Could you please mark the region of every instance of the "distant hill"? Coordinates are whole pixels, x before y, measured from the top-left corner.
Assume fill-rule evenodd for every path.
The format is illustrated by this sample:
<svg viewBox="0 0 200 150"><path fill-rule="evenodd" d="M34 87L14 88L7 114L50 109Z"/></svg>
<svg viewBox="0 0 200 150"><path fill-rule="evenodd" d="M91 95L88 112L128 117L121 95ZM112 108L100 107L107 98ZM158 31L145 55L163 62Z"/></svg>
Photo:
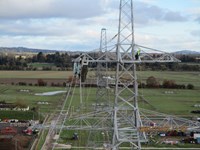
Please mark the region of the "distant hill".
<svg viewBox="0 0 200 150"><path fill-rule="evenodd" d="M50 53L61 52L65 52L67 51L55 50L41 49L28 48L22 47L0 47L0 52L5 52L10 53L8 52L15 53L40 53L38 52L46 53Z"/></svg>
<svg viewBox="0 0 200 150"><path fill-rule="evenodd" d="M179 51L173 52L173 54L182 55L196 55L200 54L200 52L188 50L183 50Z"/></svg>
<svg viewBox="0 0 200 150"><path fill-rule="evenodd" d="M71 51L57 50L41 49L30 48L22 47L0 47L0 53L37 53L41 52L45 54L58 52L63 53L68 53L70 55L78 55L82 53L81 51ZM182 50L180 51L172 52L172 54L179 55L200 55L200 52L188 50Z"/></svg>

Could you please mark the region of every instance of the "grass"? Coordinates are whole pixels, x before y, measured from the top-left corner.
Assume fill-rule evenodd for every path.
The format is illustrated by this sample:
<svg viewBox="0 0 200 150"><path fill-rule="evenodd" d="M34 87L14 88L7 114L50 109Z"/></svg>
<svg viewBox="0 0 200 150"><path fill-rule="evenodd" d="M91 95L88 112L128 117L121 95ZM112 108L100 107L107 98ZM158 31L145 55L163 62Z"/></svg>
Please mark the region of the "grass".
<svg viewBox="0 0 200 150"><path fill-rule="evenodd" d="M144 97L148 102L150 104L148 104L144 102L139 99L139 107L142 108L147 108L155 111L173 115L177 115L182 117L186 117L190 116L191 117L196 115L191 114L190 111L196 109L193 107L191 107L195 104L200 104L200 94L199 90L191 90L183 89L179 90L175 89L139 89L139 94L144 96ZM97 138L96 140L91 140L91 142L97 142L97 143L89 143L89 145L87 145L88 140L93 132L85 131L67 130L63 130L61 134L61 136L58 142L67 144L66 143L70 144L74 147L83 146L90 146L94 144L96 146L103 143L99 143L98 142L102 142L103 138L101 133L99 132L100 133L95 132L96 134L94 138L92 139ZM74 107L71 112L82 115L84 113L92 110L92 106L91 106L96 100L95 95L96 97L96 88L88 88L83 89L85 94L83 97L83 107L82 111L78 106L80 106L79 89L80 88L74 88L74 92L70 98L68 99L66 108L66 110L69 105L70 101L71 98L72 100L72 106ZM199 146L189 144L169 145L165 144L167 145L159 144L161 145L156 145L154 146L157 147L168 147L173 149L174 148L178 147L182 148L191 147L197 147ZM74 132L78 133L80 139L76 141L70 139L72 136ZM86 104L89 106L85 107L89 109L85 110L84 108L84 104ZM73 121L70 122L69 120L67 121L68 125L71 125ZM168 91L174 92L170 94L169 94L165 92ZM79 125L84 125L85 124L80 122ZM147 147L149 146L151 147L155 145L152 145L147 145ZM146 147L146 145L143 146Z"/></svg>
<svg viewBox="0 0 200 150"><path fill-rule="evenodd" d="M7 119L11 119L26 120L33 120L38 118L38 113L36 112L29 111L25 112L21 111L1 111L0 115L0 119L2 120Z"/></svg>
<svg viewBox="0 0 200 150"><path fill-rule="evenodd" d="M45 67L56 67L55 64L51 63L31 63L27 65L31 66L30 65L33 67L42 67L40 68Z"/></svg>
<svg viewBox="0 0 200 150"><path fill-rule="evenodd" d="M200 72L184 72L168 71L139 71L138 73L137 71L139 81L141 81L145 83L146 83L146 79L151 76L153 76L159 80L161 85L162 83L162 81L166 79L168 80L172 80L176 81L177 84L184 84L186 85L190 83L194 85L196 87L194 88L200 89Z"/></svg>
<svg viewBox="0 0 200 150"><path fill-rule="evenodd" d="M138 71L138 80L145 83L147 78L151 76L158 78L161 84L164 79L175 80L177 84L186 84L190 83L195 86L195 90L189 90L183 89L185 90L159 89L139 89L140 95L144 95L144 96L153 107L141 101L139 104L140 107L152 109L166 113L181 114L190 114L190 111L195 109L192 106L200 103L199 96L200 98L200 77L199 79L200 73L198 72L179 72L157 71ZM65 88L51 87L46 87L24 86L18 86L0 85L0 101L4 100L7 102L14 102L18 100L25 102L32 107L38 107L37 102L42 101L46 101L50 103L50 105L40 105L40 111L43 113L51 111L53 107L57 105L63 94L52 96L35 96L34 93L39 93L60 90L66 90ZM73 72L59 71L0 71L0 78L65 78L71 75ZM96 98L96 89L92 88L83 88L84 95L82 100L85 105L90 105L95 102ZM74 90L72 105L74 107L78 107L80 104L80 93L79 88ZM20 92L21 89L27 89L31 92ZM165 94L165 91L173 91L173 94ZM91 70L90 75L95 74ZM70 104L68 103L66 107Z"/></svg>
<svg viewBox="0 0 200 150"><path fill-rule="evenodd" d="M159 112L161 112L169 114L180 115L193 115L189 112L196 109L193 106L193 105L198 104L200 104L200 98L199 100L200 94L199 90L190 90L184 89L180 90L174 89L141 89L140 91L140 95L144 95L145 99L152 105L153 105L153 108L141 101L139 102L139 106L145 108L149 108ZM171 94L167 94L168 91L174 92Z"/></svg>
<svg viewBox="0 0 200 150"><path fill-rule="evenodd" d="M149 88L141 89L143 88L139 89L139 95L144 97L145 99L148 103L144 102L139 96L139 107L148 109L164 113L178 115L191 115L192 117L191 111L197 109L193 107L196 104L200 104L200 98L199 100L200 94L200 90L176 89L147 89ZM96 88L84 88L82 92L84 93L82 100L83 104L82 105L92 109L92 104L94 105L96 102ZM71 106L73 107L73 111L78 111L80 104L80 90L77 86L77 88L74 88L72 94L73 96L69 97L65 109L67 109L70 103L70 101L72 101ZM115 89L110 89L110 94L111 100L115 99L114 98L114 94L111 94L114 90ZM108 103L108 100L104 102L100 102L105 104ZM170 94L167 92L171 92Z"/></svg>
<svg viewBox="0 0 200 150"><path fill-rule="evenodd" d="M42 147L45 141L45 139L48 133L48 130L43 130L40 136L40 140L39 138L38 143L36 149L42 149Z"/></svg>
<svg viewBox="0 0 200 150"><path fill-rule="evenodd" d="M37 78L35 79L42 78L46 79L53 78L58 78L62 79L66 78L71 75L72 75L72 71L67 71L69 72L65 71L0 71L0 78L20 78L24 79L33 78Z"/></svg>
<svg viewBox="0 0 200 150"><path fill-rule="evenodd" d="M30 109L34 107L38 108L41 114L50 113L54 111L55 111L55 106L57 106L59 102L62 98L63 94L59 94L51 96L38 96L34 94L36 93L40 93L54 91L66 90L65 88L59 87L46 87L28 86L18 86L0 85L0 101L4 101L8 103L13 103L17 101L20 101L28 105L29 105ZM50 104L48 105L40 105L36 104L39 102L47 102ZM20 90L29 90L29 92L25 92ZM14 117L13 115L9 117ZM20 117L20 114L19 115Z"/></svg>
<svg viewBox="0 0 200 150"><path fill-rule="evenodd" d="M138 71L137 74L139 83L140 82L146 83L146 79L151 76L153 76L157 78L162 85L163 80L167 79L168 80L173 80L178 84L185 84L185 85L189 84L189 83L194 85L196 89L200 89L200 72L185 72L167 71ZM31 79L29 78L38 79L40 78L45 79L67 79L68 77L73 75L73 71L0 71L0 79L16 78L25 79ZM89 71L88 76L88 77L96 75L95 74L95 72L93 71ZM109 72L110 74L114 74L114 72Z"/></svg>
<svg viewBox="0 0 200 150"><path fill-rule="evenodd" d="M146 80L149 76L153 76L160 80L160 84L164 79L171 80L175 80L177 84L183 84L187 85L189 83L193 84L196 88L194 90L190 90L184 89L180 90L176 89L139 89L139 94L144 96L149 104L139 99L139 107L153 110L164 113L171 114L179 115L196 116L190 113L191 110L196 110L196 108L192 107L195 104L200 104L200 72L184 72L150 71L137 71L139 81L146 82ZM61 94L53 96L37 96L33 94L38 93L47 92L51 91L64 90L68 90L64 88L52 87L46 87L24 86L16 86L0 85L0 100L4 100L7 102L14 102L20 100L25 102L32 107L36 106L40 108L40 113L50 113L56 110L56 107L62 98L63 98L64 94ZM93 109L92 104L96 104L96 88L83 88L83 100L80 99L80 92L78 87L74 87L72 92L66 104L65 109L67 109L71 101L71 107L70 111L78 114L84 113ZM0 78L62 78L66 78L72 74L72 72L60 71L0 71ZM74 146L78 146L84 144L85 140L72 141L67 139L73 135L73 132L78 132L81 139L83 139L88 136L88 132L69 131L65 131L61 133L61 138L59 142L64 143L68 142L73 143ZM40 101L46 101L50 103L50 105L42 105L38 106L36 103ZM80 101L84 102L82 103L84 110L80 110ZM31 92L21 92L20 89L27 89ZM167 94L166 91L173 91L173 94ZM94 72L90 72L90 74L95 74ZM111 89L110 93L115 90ZM111 97L113 101L113 94Z"/></svg>
<svg viewBox="0 0 200 150"><path fill-rule="evenodd" d="M145 82L146 80L149 76L153 76L157 78L162 83L163 80L165 79L170 80L174 80L179 84L187 84L189 83L194 84L194 85L199 87L200 89L200 72L185 72L167 71L137 71L138 79L140 81L141 81ZM73 71L0 71L0 78L48 78L54 78L63 79L68 77L72 75L73 73ZM89 71L90 76L91 75L95 75L95 72L93 71ZM114 72L109 72L110 74L114 74Z"/></svg>

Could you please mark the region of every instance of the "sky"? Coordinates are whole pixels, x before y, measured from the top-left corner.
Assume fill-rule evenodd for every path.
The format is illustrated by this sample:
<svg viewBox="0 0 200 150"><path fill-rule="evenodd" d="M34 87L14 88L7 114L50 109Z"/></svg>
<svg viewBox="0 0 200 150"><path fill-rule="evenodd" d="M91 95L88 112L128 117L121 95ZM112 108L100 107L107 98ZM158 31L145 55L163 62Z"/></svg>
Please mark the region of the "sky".
<svg viewBox="0 0 200 150"><path fill-rule="evenodd" d="M119 4L120 0L0 0L0 47L21 47L56 50L77 51L90 51L99 48L101 29L106 27L107 37L108 40L118 33ZM135 42L137 44L169 52L183 50L187 50L200 51L200 0L133 0L134 10L134 22Z"/></svg>

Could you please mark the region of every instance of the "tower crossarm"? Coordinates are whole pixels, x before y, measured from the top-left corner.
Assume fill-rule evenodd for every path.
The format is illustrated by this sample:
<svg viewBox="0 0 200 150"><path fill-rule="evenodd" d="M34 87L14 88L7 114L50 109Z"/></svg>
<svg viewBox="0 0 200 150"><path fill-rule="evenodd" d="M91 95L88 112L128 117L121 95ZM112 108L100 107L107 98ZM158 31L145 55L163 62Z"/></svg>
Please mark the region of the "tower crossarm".
<svg viewBox="0 0 200 150"><path fill-rule="evenodd" d="M72 61L75 62L79 62L80 58L83 56L87 57L89 63L116 63L119 61L121 62L119 63L129 64L133 63L137 64L146 63L160 63L177 62L181 62L177 58L172 55L172 54L161 51L152 51L152 49L142 49L141 52L140 56L140 60L136 60L132 55L131 53L129 54L120 53L121 57L124 57L119 60L117 60L117 57L116 52L106 51L108 52L96 53L99 55L95 56L97 57L91 56L89 52L88 53L84 53L77 58Z"/></svg>

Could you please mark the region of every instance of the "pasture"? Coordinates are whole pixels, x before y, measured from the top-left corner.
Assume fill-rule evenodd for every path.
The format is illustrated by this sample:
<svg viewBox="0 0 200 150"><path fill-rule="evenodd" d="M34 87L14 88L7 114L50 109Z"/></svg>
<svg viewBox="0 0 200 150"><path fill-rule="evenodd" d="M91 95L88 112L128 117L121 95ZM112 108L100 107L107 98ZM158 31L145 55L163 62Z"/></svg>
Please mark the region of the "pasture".
<svg viewBox="0 0 200 150"><path fill-rule="evenodd" d="M51 96L38 96L34 94L38 93L48 92L55 91L68 91L68 88L64 87L54 87L48 86L42 87L25 85L27 86L12 85L7 82L10 80L22 80L28 83L34 80L41 79L45 80L49 79L53 82L57 82L59 80L66 81L67 78L72 75L72 71L0 71L0 91L0 101L12 102L20 101L24 102L32 108L34 107L38 109L39 114L31 111L26 113L22 112L18 112L2 111L0 117L1 118L8 118L31 119L38 118L50 113L61 110L62 106L62 103L66 93L63 93ZM161 85L163 80L174 80L178 84L193 84L195 88L194 90L182 89L156 89L140 88L139 91L138 103L140 108L144 108L168 114L177 115L182 117L186 117L190 119L194 117L198 117L198 115L191 114L191 110L198 110L198 108L194 108L193 105L200 104L200 73L196 72L175 72L159 71L161 72L153 71L139 71L137 73L139 82L146 83L146 79L151 76L157 77ZM70 104L70 113L82 114L88 112L89 109L94 111L96 100L96 88L89 87L85 88L82 88L83 97L80 99L80 87L72 87L72 89L69 98L66 103L65 110L68 110ZM84 145L85 139L82 138L88 137L89 134L85 132L74 131L70 131L68 132L64 130L61 134L61 137L58 142L63 143L69 142L76 146ZM74 132L76 132L80 135L79 138L81 140L75 141L69 140L72 136ZM111 101L115 100L114 99L114 89L110 87L109 92ZM94 77L95 73L94 71L89 71L88 78ZM105 138L101 132L100 135L102 137L95 137L99 139ZM48 102L48 105L44 104L38 104L38 102ZM82 110L80 107L80 103L82 101L82 106ZM109 72L110 74L114 74L114 72ZM39 148L41 145L39 142ZM45 131L45 135L47 134Z"/></svg>
<svg viewBox="0 0 200 150"><path fill-rule="evenodd" d="M23 103L29 106L31 108L29 109L35 108L37 112L39 112L40 115L43 116L48 113L51 113L55 111L55 107L58 106L58 105L60 101L63 97L64 93L50 96L39 96L34 94L39 93L55 91L66 90L65 88L59 87L48 87L28 86L20 86L4 85L0 85L0 101L4 101L8 103L12 103L19 102ZM39 117L37 113L34 113L30 111L23 113L25 112L11 111L1 111L0 119L1 118L6 118L31 119L35 119ZM42 105L42 102L46 102L47 103L43 103ZM41 101L41 104L38 104L40 103Z"/></svg>
<svg viewBox="0 0 200 150"><path fill-rule="evenodd" d="M184 117L187 116L193 116L195 115L191 113L192 110L196 110L199 108L196 108L192 107L196 104L200 104L200 90L196 90L178 89L143 89L139 91L139 94L143 96L148 103L145 102L141 100L139 100L139 106L143 108L150 109L155 111L173 115L179 115Z"/></svg>
<svg viewBox="0 0 200 150"><path fill-rule="evenodd" d="M162 84L162 81L166 79L169 80L173 80L177 82L175 83L182 84L186 84L190 83L194 85L196 88L200 89L200 72L185 72L167 71L137 71L138 81L140 81L145 82L148 77L152 76L156 77ZM29 78L36 79L40 78L45 79L65 79L73 75L73 71L0 71L0 79L31 79ZM95 71L89 71L88 75L90 76L94 76L95 75ZM114 74L114 70L113 72L109 72L109 74Z"/></svg>
<svg viewBox="0 0 200 150"><path fill-rule="evenodd" d="M189 83L193 84L196 88L200 90L200 72L184 72L168 71L140 71L138 72L137 73L139 82L140 81L141 81L145 82L146 80L149 76L153 76L159 80L159 81L161 85L162 81L166 79L167 80L172 80L176 81L177 84L183 84L187 85Z"/></svg>
<svg viewBox="0 0 200 150"><path fill-rule="evenodd" d="M145 108L165 113L181 115L194 115L189 112L198 108L191 107L196 104L200 104L200 72L183 72L151 71L138 71L137 73L139 82L146 83L146 79L150 76L153 76L157 78L161 84L164 79L171 80L175 80L177 84L183 84L187 85L189 83L193 84L195 88L194 90L181 89L150 89L144 88L139 89L139 95L144 97L147 102L144 102L139 96L139 107ZM13 102L20 101L24 102L31 107L37 107L41 113L49 113L55 110L55 106L58 106L59 103L64 96L64 94L60 94L52 96L37 96L33 94L37 93L48 92L52 91L67 90L65 87L52 87L48 86L44 87L34 86L18 86L8 85L5 83L0 85L0 101ZM65 80L72 75L72 71L0 71L0 79L1 81L14 79L16 80L21 79L29 81L31 79L37 79L41 78L45 80L46 79L52 79L52 81L56 81L61 79ZM87 105L91 105L95 103L96 97L96 88L83 88L83 102ZM80 93L79 88L76 88L73 96L73 100L72 106L77 107L80 105ZM48 105L38 105L37 102L48 102ZM90 70L88 76L94 76L95 72ZM25 92L21 91L23 89L29 90L29 92ZM167 94L168 91L172 91L172 94ZM113 94L113 90L109 92ZM112 74L115 72L109 72Z"/></svg>
<svg viewBox="0 0 200 150"><path fill-rule="evenodd" d="M140 108L143 108L151 110L168 114L182 116L182 117L193 118L191 117L195 115L190 112L193 110L198 110L198 108L192 107L196 104L200 104L200 94L199 90L178 89L139 89L139 93L138 102ZM87 108L93 109L95 105L96 99L96 88L88 88L82 89L83 95L82 99L80 99L80 95L79 88L74 88L73 91L72 96L68 99L67 103L66 108L67 109L70 103L73 108L73 111L79 111L80 102L82 101L82 105L83 105ZM110 101L114 101L114 92L113 94L114 89L110 89L109 92ZM106 101L100 103L106 104L109 102L107 101Z"/></svg>
<svg viewBox="0 0 200 150"><path fill-rule="evenodd" d="M11 79L15 78L20 79L28 79L32 78L36 79L40 78L47 79L51 78L58 79L62 79L67 77L71 75L72 75L73 72L71 71L0 71L0 79L9 79L7 78Z"/></svg>

